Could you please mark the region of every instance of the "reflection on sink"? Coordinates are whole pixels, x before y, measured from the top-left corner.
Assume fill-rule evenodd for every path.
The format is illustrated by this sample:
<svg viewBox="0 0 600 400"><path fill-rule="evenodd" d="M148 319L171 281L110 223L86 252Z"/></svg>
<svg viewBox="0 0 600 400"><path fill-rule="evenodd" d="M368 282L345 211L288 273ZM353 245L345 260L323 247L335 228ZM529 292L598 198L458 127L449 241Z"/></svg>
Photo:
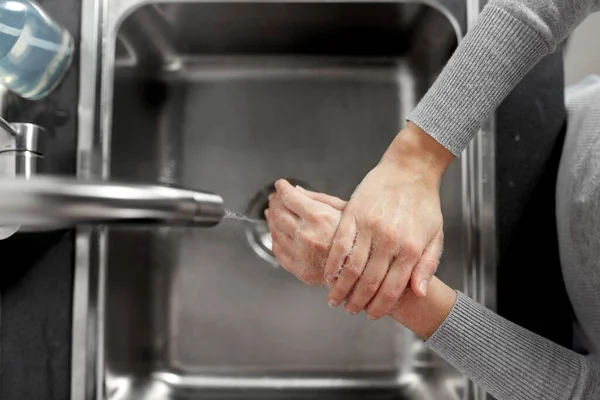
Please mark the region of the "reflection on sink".
<svg viewBox="0 0 600 400"><path fill-rule="evenodd" d="M206 188L223 196L227 207L239 211L252 210L276 178L293 178L316 190L347 198L366 173L374 166L456 46L457 34L451 20L427 5L412 3L180 3L149 5L137 9L120 25L114 67L106 93L112 94L112 109L106 115L113 128L106 134L106 167L110 177ZM249 238L246 224L228 220L211 230L159 229L109 229L99 234L99 252L101 316L96 356L105 394L88 397L113 399L354 398L456 399L466 391L460 374L424 350L419 341L393 320L373 322L326 307L324 289L304 286L280 268L274 268ZM466 279L468 227L463 219L463 167L457 162L447 173L442 189L447 242L439 276L448 283L461 289Z"/></svg>

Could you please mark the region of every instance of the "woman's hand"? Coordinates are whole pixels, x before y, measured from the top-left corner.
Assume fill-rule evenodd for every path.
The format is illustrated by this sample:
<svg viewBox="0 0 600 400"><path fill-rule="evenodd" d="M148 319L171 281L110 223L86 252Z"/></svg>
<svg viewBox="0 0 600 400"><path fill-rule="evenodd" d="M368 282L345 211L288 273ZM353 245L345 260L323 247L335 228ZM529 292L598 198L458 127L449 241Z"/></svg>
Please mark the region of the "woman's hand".
<svg viewBox="0 0 600 400"><path fill-rule="evenodd" d="M276 183L277 192L270 197L269 208L265 213L273 239L273 252L283 268L307 284L324 285L323 272L324 264L342 212L347 203L338 198L293 187L285 180L281 180ZM455 292L433 276L430 285L430 294L425 298L418 298L407 288L389 313L392 317L424 339L430 337L444 320L452 308L456 297Z"/></svg>
<svg viewBox="0 0 600 400"><path fill-rule="evenodd" d="M432 277L436 270L441 252L443 240L443 224L439 194L439 187L443 173L452 161L453 155L415 125L410 122L397 137L376 167L370 171L355 191L345 208L328 257L325 269L325 281L332 285L327 302L332 306L338 306L347 298L346 309L353 314L359 312L366 307L368 318L377 319L388 314L409 283L416 296L425 296Z"/></svg>
<svg viewBox="0 0 600 400"><path fill-rule="evenodd" d="M286 180L278 180L276 184L276 193L269 196L269 207L265 213L273 241L273 253L282 267L305 283L312 285L324 285L324 268L331 245L332 240L338 225L346 202L338 198L324 194L307 191L301 188L292 186Z"/></svg>

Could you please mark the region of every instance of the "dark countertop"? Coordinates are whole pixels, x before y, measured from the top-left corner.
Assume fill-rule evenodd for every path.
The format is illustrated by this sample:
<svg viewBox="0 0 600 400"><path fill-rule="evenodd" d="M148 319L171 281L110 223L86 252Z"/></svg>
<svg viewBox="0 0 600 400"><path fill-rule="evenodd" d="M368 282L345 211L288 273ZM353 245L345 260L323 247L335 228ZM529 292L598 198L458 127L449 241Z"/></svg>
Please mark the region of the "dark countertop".
<svg viewBox="0 0 600 400"><path fill-rule="evenodd" d="M74 233L65 231L40 234L20 234L0 242L0 252L3 257L0 285L0 399L15 400L58 400L69 399L70 381L70 358L74 241ZM46 99L35 103L21 101L9 110L9 121L36 122L48 129L52 129L55 136L45 159L49 170L57 174L70 175L75 174L77 117L79 70L78 45L76 45L76 54L71 68L61 85ZM59 23L68 29L79 44L81 4L79 0L38 0L42 7Z"/></svg>
<svg viewBox="0 0 600 400"><path fill-rule="evenodd" d="M570 346L570 311L560 275L554 226L554 202L553 183L557 162L557 147L560 143L564 114L562 94L562 57L557 53L544 59L499 108L497 122L497 223L499 243L499 312L510 319L563 344ZM41 234L21 234L0 243L4 261L0 289L0 372L0 399L61 400L69 398L72 295L74 260L74 233L69 231ZM75 172L78 83L78 59L77 55L69 74L59 88L44 102L19 106L12 120L37 121L47 127L55 122L64 124L55 127L55 136L47 159L54 173L71 174ZM78 41L81 6L79 0L40 0L40 4L60 23L69 29ZM67 113L63 122L50 116L59 109Z"/></svg>
<svg viewBox="0 0 600 400"><path fill-rule="evenodd" d="M514 322L567 347L572 345L572 325L573 315L563 282L559 261L555 216L555 184L564 136L566 119L563 94L563 67L562 50L558 50L538 64L500 106L497 113L497 224L499 245L498 252L498 312Z"/></svg>

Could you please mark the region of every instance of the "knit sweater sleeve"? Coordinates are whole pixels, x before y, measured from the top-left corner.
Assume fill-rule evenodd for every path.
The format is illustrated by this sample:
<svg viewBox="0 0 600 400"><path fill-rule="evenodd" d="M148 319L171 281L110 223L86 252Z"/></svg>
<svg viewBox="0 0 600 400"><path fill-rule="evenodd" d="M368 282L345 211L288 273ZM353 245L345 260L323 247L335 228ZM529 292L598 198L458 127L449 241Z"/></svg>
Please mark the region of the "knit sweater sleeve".
<svg viewBox="0 0 600 400"><path fill-rule="evenodd" d="M600 0L491 0L484 8L475 27L468 32L433 85L407 119L417 125L454 154L458 156L492 112L525 75L546 55L554 51L557 47L588 14L600 10Z"/></svg>
<svg viewBox="0 0 600 400"><path fill-rule="evenodd" d="M425 344L499 400L547 400L556 399L585 400L600 399L600 366L592 360L560 346L501 317L459 292L454 307L444 322Z"/></svg>

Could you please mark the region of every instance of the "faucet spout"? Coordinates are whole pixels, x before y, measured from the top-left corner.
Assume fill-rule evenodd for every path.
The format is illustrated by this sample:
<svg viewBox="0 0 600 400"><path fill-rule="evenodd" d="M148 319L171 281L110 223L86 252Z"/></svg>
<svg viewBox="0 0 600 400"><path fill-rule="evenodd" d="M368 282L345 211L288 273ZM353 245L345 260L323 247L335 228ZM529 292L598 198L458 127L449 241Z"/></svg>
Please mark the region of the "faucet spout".
<svg viewBox="0 0 600 400"><path fill-rule="evenodd" d="M111 181L86 181L73 178L43 177L39 176L26 179L0 179L0 224L16 224L38 228L84 224L107 224L120 223L137 224L186 225L208 227L216 225L222 220L224 213L223 199L217 194L157 184L123 183Z"/></svg>

